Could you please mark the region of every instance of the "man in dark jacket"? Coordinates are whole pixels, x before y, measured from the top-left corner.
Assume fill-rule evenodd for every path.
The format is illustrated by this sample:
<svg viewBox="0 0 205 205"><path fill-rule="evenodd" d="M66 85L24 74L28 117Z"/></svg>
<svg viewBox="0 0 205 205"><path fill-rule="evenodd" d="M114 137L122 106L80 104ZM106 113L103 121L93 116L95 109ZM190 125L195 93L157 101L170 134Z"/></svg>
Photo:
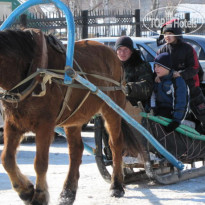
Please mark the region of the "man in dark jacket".
<svg viewBox="0 0 205 205"><path fill-rule="evenodd" d="M173 77L173 71L171 68L172 63L171 62L171 57L169 53L165 52L158 55L155 59L154 64L155 68L155 72L159 79L159 82L155 82L154 89L154 95L152 95L152 107L154 107L154 114L173 119L172 120L172 122L164 129L168 132L171 132L175 130L180 124L187 114L189 102L188 89L186 84L182 77L179 74L177 77Z"/></svg>
<svg viewBox="0 0 205 205"><path fill-rule="evenodd" d="M174 19L166 23L163 27L162 33L163 32L166 43L158 52L159 53L167 52L171 54L172 62L172 68L175 72L172 75L180 75L185 81L189 88L190 92L190 107L192 111L195 116L201 123L196 129L201 133L205 133L205 98L199 85L200 85L198 73L200 67L196 52L191 45L183 41L181 28L180 28L178 20Z"/></svg>
<svg viewBox="0 0 205 205"><path fill-rule="evenodd" d="M133 46L133 42L131 38L126 36L121 36L116 42L115 46L116 52L118 57L122 63L122 65L125 75L126 86L125 87L125 92L127 96L127 98L131 103L133 106L137 105L137 102L140 101L145 105L146 101L148 101L150 98L153 88L153 73L150 64L142 60L141 56L139 51L135 50Z"/></svg>

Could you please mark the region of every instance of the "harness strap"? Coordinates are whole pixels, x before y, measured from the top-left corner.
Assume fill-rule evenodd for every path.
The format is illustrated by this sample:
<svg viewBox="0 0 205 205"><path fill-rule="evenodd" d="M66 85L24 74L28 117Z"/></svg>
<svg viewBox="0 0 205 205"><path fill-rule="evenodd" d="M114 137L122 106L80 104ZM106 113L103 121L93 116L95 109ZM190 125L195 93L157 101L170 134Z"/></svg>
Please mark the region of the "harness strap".
<svg viewBox="0 0 205 205"><path fill-rule="evenodd" d="M14 102L18 101L18 102L22 100L20 99L24 99L35 89L31 85L21 93L12 93L12 91L39 75L39 77L41 77L44 84L45 85L48 81L51 82L51 80L59 84L65 85L62 81L56 80L59 79L64 79L64 75L58 74L53 72L49 72L52 70L41 69L37 69L37 71L29 76L19 83L9 91L3 91L0 96L1 100L6 100L4 101L12 102L12 98ZM106 87L102 86L98 86L99 88L100 89L104 91L112 91L121 90L125 87L124 86L117 82L117 85L119 86L112 86ZM86 88L78 84L71 84L70 87L77 88L85 89ZM107 79L108 81L108 78L103 78L102 76L98 78L105 80ZM54 70L54 71L58 71L60 73L64 73L65 71ZM40 80L36 82L35 81L35 86L40 82ZM92 76L98 77L97 73ZM41 92L41 97L43 92L45 94L44 90L43 89L42 94ZM46 79L43 80L44 76ZM58 78L56 79L52 79L53 78ZM45 89L45 86L42 88ZM91 75L93 74L89 74L87 75ZM111 79L110 79L111 81L113 80ZM36 96L38 95L33 95ZM32 87L32 90L31 89L31 88Z"/></svg>
<svg viewBox="0 0 205 205"><path fill-rule="evenodd" d="M49 75L49 78L51 78L64 79L64 76L59 74L53 73L56 72L64 74L65 72L64 70L60 70L46 69L39 68L36 72L32 74L19 83L9 91L7 91L7 93L11 93L12 91L25 83L34 78L38 75L40 74L40 77L45 77L45 75ZM106 77L101 76L96 74L91 74L83 72L76 72L79 74L89 75L99 79L105 80L111 82L116 85L119 86L119 88L113 87L117 89L112 89L106 89L109 90L119 90L120 87L122 87L122 85L118 82ZM103 87L101 88L105 88L107 87ZM100 89L100 86L99 87Z"/></svg>
<svg viewBox="0 0 205 205"><path fill-rule="evenodd" d="M101 76L97 74L91 74L83 72L82 68L80 66L74 58L75 65L76 64L80 71L81 72L75 71L79 74L83 75L86 80L87 79L86 75L89 75L98 79L104 80L110 82L118 86L106 87L102 86L98 86L99 89L106 91L112 91L121 90L123 89L121 83L118 82L112 79L102 76ZM91 92L90 90L78 106L72 113L72 114L67 117L64 121L57 125L57 126L61 126L77 112L81 107L89 96ZM66 106L68 101L70 97L70 96L64 100L64 108L62 108L60 113L56 121L58 121L62 115L65 109L65 104ZM80 84L73 84L73 83L69 85L70 89L72 86L73 88L88 89L86 88ZM65 70L49 70L51 71L63 73L65 73ZM56 82L60 80L53 79L54 82ZM68 90L67 91L68 93Z"/></svg>
<svg viewBox="0 0 205 205"><path fill-rule="evenodd" d="M83 72L83 71L81 67L75 59L74 58L74 62L77 66L77 68L81 71L79 72ZM85 74L84 77L84 78L88 80ZM65 68L66 70L66 67Z"/></svg>
<svg viewBox="0 0 205 205"><path fill-rule="evenodd" d="M110 78L103 76L102 76L99 74L86 73L82 71L78 72L80 71L76 71L77 74L82 75L86 75L94 77L98 79L104 80L112 83L118 86L119 86L123 85L117 81L114 80ZM65 72L65 70L58 70L52 69L48 69L48 71L50 71L64 74ZM65 69L67 68L66 66Z"/></svg>
<svg viewBox="0 0 205 205"><path fill-rule="evenodd" d="M64 122L62 122L56 126L61 126L69 119L79 110L84 103L91 93L91 91L88 91L88 92L84 98L78 106L71 114L72 115L70 115L64 120L62 121Z"/></svg>
<svg viewBox="0 0 205 205"><path fill-rule="evenodd" d="M9 91L6 92L10 93L11 92L20 86L34 78L39 75L41 76L39 77L45 77L45 75L49 75L51 79L53 77L63 79L65 78L61 75L51 72L50 72L46 69L37 69L37 71L29 76L19 83Z"/></svg>
<svg viewBox="0 0 205 205"><path fill-rule="evenodd" d="M122 86L120 85L122 84L110 78L105 77L97 74L92 74L81 72L77 72L78 74L82 74L91 76L96 78L99 79L110 82L118 86Z"/></svg>
<svg viewBox="0 0 205 205"><path fill-rule="evenodd" d="M71 87L68 87L64 98L62 107L56 119L56 123L58 123L58 122L62 116L66 107L68 107L68 109L71 110L69 106L68 106L68 102L70 98L72 90Z"/></svg>
<svg viewBox="0 0 205 205"><path fill-rule="evenodd" d="M103 91L114 91L121 90L125 87L123 86L108 86L110 87L104 86L98 86L99 89ZM66 85L72 88L82 89L86 89L86 90L88 89L84 86L80 84L73 83L68 85ZM62 80L54 79L52 79L52 82L57 83L55 84L65 85Z"/></svg>
<svg viewBox="0 0 205 205"><path fill-rule="evenodd" d="M72 90L71 87L74 88L78 88L85 89L85 87L79 84L71 84L70 86L69 84L68 90L67 88L66 94L64 98L63 104L59 114L56 120L56 124L59 121L63 114L65 110L66 106L70 109L68 105L68 102L70 98ZM84 78L88 80L85 71L84 73L81 67L75 59L74 58L74 62L79 70L81 71L77 73L81 73L84 77ZM115 87L102 87L101 85L100 89L103 90L109 91L113 91L119 89L117 90L121 90L121 87L118 87L118 88L114 86ZM65 122L67 120L77 112L83 104L84 103L80 103L80 104L67 119L62 122ZM90 92L85 96L85 97L82 102L84 102L87 98L89 96ZM65 69L64 72L65 74ZM53 81L55 80L54 78ZM59 125L60 126L62 123Z"/></svg>
<svg viewBox="0 0 205 205"><path fill-rule="evenodd" d="M23 28L22 30L24 31L28 31L31 33L36 44L35 53L35 57L33 58L27 74L33 73L10 90L8 91L3 90L3 93L0 94L1 96L1 100L4 100L8 102L20 101L26 98L34 89L40 81L40 77L37 82L35 79L34 79L30 86L20 93L16 93L15 90L15 89L19 87L25 83L39 75L39 72L36 71L36 68L41 67L39 68L44 68L46 69L48 64L47 45L45 37L43 33L40 29L36 29L32 28L27 29Z"/></svg>
<svg viewBox="0 0 205 205"><path fill-rule="evenodd" d="M12 103L15 102L17 103L25 99L28 95L32 93L32 92L39 83L39 80L33 80L31 84L22 92L20 93L15 93L3 91L5 92L1 93L0 94L0 100L4 100L4 101Z"/></svg>
<svg viewBox="0 0 205 205"><path fill-rule="evenodd" d="M48 62L48 57L47 53L48 53L46 40L44 35L42 31L39 29L33 28L29 28L27 29L23 29L23 31L29 31L31 33L36 44L35 56L33 60L33 69L35 72L36 68L47 68Z"/></svg>
<svg viewBox="0 0 205 205"><path fill-rule="evenodd" d="M66 106L67 106L69 110L71 110L69 106L68 107L68 102L70 98L72 90L71 87L75 88L73 87L75 86L70 86L72 85L74 85L74 84L72 84L68 86L70 87L67 88L66 94L63 101L63 105L58 116L56 120L56 124L59 121L63 114L65 110ZM73 113L73 114L72 114L65 120L63 122L69 119L72 115L77 112L78 108L79 110L82 105L82 102ZM82 68L80 66L76 60L74 58L74 62L77 66L80 71L83 72ZM78 86L82 86L79 84L75 84L77 87ZM85 99L87 99L86 95L83 101L85 101ZM87 78L84 74L84 78L87 79ZM55 80L54 78L53 80Z"/></svg>

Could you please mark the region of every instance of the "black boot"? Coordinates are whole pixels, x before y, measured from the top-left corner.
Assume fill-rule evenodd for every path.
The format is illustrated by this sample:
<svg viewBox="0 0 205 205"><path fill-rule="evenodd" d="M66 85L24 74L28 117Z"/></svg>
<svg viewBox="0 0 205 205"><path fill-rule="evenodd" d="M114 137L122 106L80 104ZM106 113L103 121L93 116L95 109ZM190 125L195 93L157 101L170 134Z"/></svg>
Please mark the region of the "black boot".
<svg viewBox="0 0 205 205"><path fill-rule="evenodd" d="M190 107L192 111L192 112L197 120L199 121L198 125L196 126L196 130L201 134L205 134L205 96L204 98L203 94L199 88L195 88L196 94L198 94L198 96L192 97L193 95L193 91L192 94L190 102Z"/></svg>
<svg viewBox="0 0 205 205"><path fill-rule="evenodd" d="M195 129L196 129L196 132L197 130L200 134L205 135L205 126L202 124L198 124L200 125L197 125Z"/></svg>

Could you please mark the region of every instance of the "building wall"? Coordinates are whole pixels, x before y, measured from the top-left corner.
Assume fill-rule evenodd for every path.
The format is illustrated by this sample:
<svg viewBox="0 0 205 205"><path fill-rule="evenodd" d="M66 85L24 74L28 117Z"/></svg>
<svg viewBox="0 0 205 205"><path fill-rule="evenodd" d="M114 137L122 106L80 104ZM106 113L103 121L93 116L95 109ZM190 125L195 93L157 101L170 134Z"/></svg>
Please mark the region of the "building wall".
<svg viewBox="0 0 205 205"><path fill-rule="evenodd" d="M10 14L14 9L20 5L20 3L18 1L14 0L0 0L0 19L1 21L5 19L9 14L10 16Z"/></svg>
<svg viewBox="0 0 205 205"><path fill-rule="evenodd" d="M0 0L0 3L7 2L7 3L10 2L12 3L12 10L13 10L20 5L19 1L17 0Z"/></svg>

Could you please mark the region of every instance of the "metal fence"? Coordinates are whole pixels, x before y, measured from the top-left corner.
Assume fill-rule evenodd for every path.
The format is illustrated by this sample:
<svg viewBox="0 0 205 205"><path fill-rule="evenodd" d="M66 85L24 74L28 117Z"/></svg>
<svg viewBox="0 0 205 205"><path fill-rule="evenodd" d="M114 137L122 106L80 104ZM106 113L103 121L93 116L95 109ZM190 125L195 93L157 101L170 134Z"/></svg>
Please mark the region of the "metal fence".
<svg viewBox="0 0 205 205"><path fill-rule="evenodd" d="M140 10L138 9L133 11L129 11L125 10L121 12L117 11L99 11L95 12L86 10L74 13L76 40L91 37L122 36L120 35L137 36L146 36L157 35L152 31L158 32L159 34L160 29L156 28L148 29L151 23L149 19L140 19ZM50 33L54 34L57 38L62 39L66 39L66 21L65 17L62 12L58 12L54 13L46 13L42 15L39 13L27 15L27 27L38 28L42 30L46 33ZM203 25L193 34L205 34L205 26ZM15 23L11 26L18 29L20 20L18 18ZM188 19L190 18L189 14L185 14L184 17ZM1 20L0 24L4 22ZM197 22L197 18L195 21Z"/></svg>
<svg viewBox="0 0 205 205"><path fill-rule="evenodd" d="M81 31L76 33L78 34L77 38L98 37L115 36L126 35L133 36L135 35L140 36L140 30L137 28L140 28L140 10L135 10L135 12L129 11L124 10L121 14L119 11L110 11L108 12L104 11L92 12L86 11L82 11L79 15L75 16L76 22L76 28L80 30L81 29L83 30ZM77 20L79 19L80 21Z"/></svg>

